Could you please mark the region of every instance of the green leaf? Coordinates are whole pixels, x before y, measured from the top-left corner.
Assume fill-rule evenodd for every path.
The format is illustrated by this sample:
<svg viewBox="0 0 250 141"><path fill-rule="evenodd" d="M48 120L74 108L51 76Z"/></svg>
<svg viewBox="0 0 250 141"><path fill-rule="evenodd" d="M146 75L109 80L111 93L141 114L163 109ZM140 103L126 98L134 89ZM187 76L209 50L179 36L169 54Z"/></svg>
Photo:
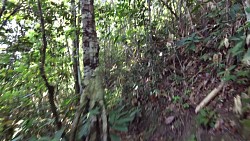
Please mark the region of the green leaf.
<svg viewBox="0 0 250 141"><path fill-rule="evenodd" d="M52 139L50 137L46 136L44 137L43 137L37 140L40 141L50 141Z"/></svg>
<svg viewBox="0 0 250 141"><path fill-rule="evenodd" d="M0 54L0 64L5 64L9 63L11 56L8 54ZM1 52L1 47L0 50Z"/></svg>
<svg viewBox="0 0 250 141"><path fill-rule="evenodd" d="M114 42L115 44L118 40L120 36L116 36L114 40Z"/></svg>
<svg viewBox="0 0 250 141"><path fill-rule="evenodd" d="M124 124L118 125L119 124L112 126L112 129L119 131L126 132L128 131L128 129L127 125Z"/></svg>
<svg viewBox="0 0 250 141"><path fill-rule="evenodd" d="M249 102L250 104L250 98L242 98L242 103L248 104Z"/></svg>
<svg viewBox="0 0 250 141"><path fill-rule="evenodd" d="M20 73L25 71L26 69L27 68L23 65L21 66L20 66L16 69L15 70L15 71Z"/></svg>
<svg viewBox="0 0 250 141"><path fill-rule="evenodd" d="M59 141L60 140L65 129L66 128L63 128L58 131L56 131L55 135L52 141Z"/></svg>
<svg viewBox="0 0 250 141"><path fill-rule="evenodd" d="M201 5L199 4L197 4L193 9L191 12L192 13L196 12L200 9Z"/></svg>
<svg viewBox="0 0 250 141"><path fill-rule="evenodd" d="M115 121L116 115L114 114L110 114L109 117L109 121L112 125Z"/></svg>
<svg viewBox="0 0 250 141"><path fill-rule="evenodd" d="M120 137L118 135L111 133L110 132L111 141L121 141Z"/></svg>
<svg viewBox="0 0 250 141"><path fill-rule="evenodd" d="M130 114L131 118L133 116L134 117L137 113L141 111L139 108L135 108L137 109L132 109L132 112Z"/></svg>
<svg viewBox="0 0 250 141"><path fill-rule="evenodd" d="M230 80L234 81L238 78L234 75L231 75L229 74L224 77L223 78L224 81L230 81Z"/></svg>
<svg viewBox="0 0 250 141"><path fill-rule="evenodd" d="M125 111L120 113L116 116L119 118L128 114L129 111Z"/></svg>
<svg viewBox="0 0 250 141"><path fill-rule="evenodd" d="M23 137L24 136L20 135L19 136L14 138L12 141L20 141Z"/></svg>
<svg viewBox="0 0 250 141"><path fill-rule="evenodd" d="M27 141L37 141L38 140L34 135Z"/></svg>
<svg viewBox="0 0 250 141"><path fill-rule="evenodd" d="M135 117L129 117L125 118L122 118L116 121L117 124L125 124L132 121L134 118Z"/></svg>
<svg viewBox="0 0 250 141"><path fill-rule="evenodd" d="M250 128L250 119L245 119L243 120L239 121L246 127Z"/></svg>
<svg viewBox="0 0 250 141"><path fill-rule="evenodd" d="M230 51L232 54L234 56L238 55L244 51L244 42L243 41L239 41L231 50L230 48Z"/></svg>
<svg viewBox="0 0 250 141"><path fill-rule="evenodd" d="M90 123L88 119L86 122L85 120L85 124L83 124L79 131L78 136L79 140L80 139L84 136L87 136L89 134L90 130Z"/></svg>
<svg viewBox="0 0 250 141"><path fill-rule="evenodd" d="M194 43L191 43L188 47L189 50L195 51L196 47Z"/></svg>
<svg viewBox="0 0 250 141"><path fill-rule="evenodd" d="M250 71L246 70L240 70L235 74L239 77L249 77L250 75Z"/></svg>
<svg viewBox="0 0 250 141"><path fill-rule="evenodd" d="M229 67L228 70L229 71L233 70L236 66L237 65L233 65Z"/></svg>
<svg viewBox="0 0 250 141"><path fill-rule="evenodd" d="M188 139L188 141L196 141L196 137L193 133Z"/></svg>
<svg viewBox="0 0 250 141"><path fill-rule="evenodd" d="M209 60L210 56L209 54L205 54L201 56L200 59L204 61L205 61Z"/></svg>
<svg viewBox="0 0 250 141"><path fill-rule="evenodd" d="M250 48L248 48L248 50L245 54L242 60L243 63L247 65L250 65Z"/></svg>
<svg viewBox="0 0 250 141"><path fill-rule="evenodd" d="M247 13L250 13L250 7L247 7L246 10Z"/></svg>
<svg viewBox="0 0 250 141"><path fill-rule="evenodd" d="M206 111L202 109L200 112L201 117L202 116L206 116L207 115Z"/></svg>
<svg viewBox="0 0 250 141"><path fill-rule="evenodd" d="M232 41L238 41L242 39L236 36L233 36L228 39Z"/></svg>

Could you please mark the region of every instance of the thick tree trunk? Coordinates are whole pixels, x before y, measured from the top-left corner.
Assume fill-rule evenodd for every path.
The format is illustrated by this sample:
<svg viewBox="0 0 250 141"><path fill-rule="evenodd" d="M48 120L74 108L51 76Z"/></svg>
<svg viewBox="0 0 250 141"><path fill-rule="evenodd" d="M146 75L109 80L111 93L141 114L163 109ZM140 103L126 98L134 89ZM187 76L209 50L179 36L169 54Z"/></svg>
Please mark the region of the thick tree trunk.
<svg viewBox="0 0 250 141"><path fill-rule="evenodd" d="M83 54L84 73L83 92L81 96L80 102L80 106L79 106L77 111L71 128L70 141L74 141L75 140L78 124L83 111L87 111L83 115L97 107L100 107L101 111L100 110L101 115L96 115L89 118L90 122L90 131L88 136L84 137L87 140L93 141L97 141L101 140L103 141L107 141L107 118L106 111L104 103L104 90L102 86L102 78L100 72L98 68L99 58L99 45L97 39L94 16L94 9L93 0L81 0L81 4L82 8L81 10L82 14L82 20L83 36L82 40ZM101 124L98 123L102 120Z"/></svg>

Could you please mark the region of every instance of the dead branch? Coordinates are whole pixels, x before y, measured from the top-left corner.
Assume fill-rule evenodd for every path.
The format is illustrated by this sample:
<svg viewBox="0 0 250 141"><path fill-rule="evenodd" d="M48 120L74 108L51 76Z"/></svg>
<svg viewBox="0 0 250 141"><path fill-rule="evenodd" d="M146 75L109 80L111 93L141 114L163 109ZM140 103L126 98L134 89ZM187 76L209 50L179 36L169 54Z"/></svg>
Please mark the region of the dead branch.
<svg viewBox="0 0 250 141"><path fill-rule="evenodd" d="M214 98L223 87L225 85L225 81L222 81L219 86L213 89L202 101L196 108L195 111L195 113L197 113L205 106Z"/></svg>

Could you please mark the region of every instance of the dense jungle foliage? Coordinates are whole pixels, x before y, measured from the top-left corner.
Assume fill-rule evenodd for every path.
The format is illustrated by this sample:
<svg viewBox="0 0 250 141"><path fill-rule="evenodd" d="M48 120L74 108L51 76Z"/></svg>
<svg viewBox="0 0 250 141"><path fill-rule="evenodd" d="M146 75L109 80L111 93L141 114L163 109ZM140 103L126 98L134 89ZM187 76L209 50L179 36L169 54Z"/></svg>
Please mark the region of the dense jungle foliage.
<svg viewBox="0 0 250 141"><path fill-rule="evenodd" d="M103 0L94 0L94 12L85 14L86 3L93 0L1 0L0 5L0 140L7 141L37 140L41 141L74 140L99 140L88 137L92 132L93 120L97 120L96 130L100 141L107 135L108 140L115 141L178 141L243 140L250 140L250 23L250 0ZM85 88L87 61L85 57L97 50L85 46L92 46L84 42L92 39L96 42L95 37L86 35L89 30L97 33L99 47L97 51L98 69L92 73L94 78ZM85 26L90 22L84 19L90 14L94 15L94 27ZM105 115L107 119L107 134L104 129L99 133L98 128L105 127ZM87 95L89 102L82 102L82 95ZM80 121L73 125L78 114ZM81 102L85 104L90 106L82 106ZM94 105L99 101L99 106ZM73 130L77 132L73 135Z"/></svg>

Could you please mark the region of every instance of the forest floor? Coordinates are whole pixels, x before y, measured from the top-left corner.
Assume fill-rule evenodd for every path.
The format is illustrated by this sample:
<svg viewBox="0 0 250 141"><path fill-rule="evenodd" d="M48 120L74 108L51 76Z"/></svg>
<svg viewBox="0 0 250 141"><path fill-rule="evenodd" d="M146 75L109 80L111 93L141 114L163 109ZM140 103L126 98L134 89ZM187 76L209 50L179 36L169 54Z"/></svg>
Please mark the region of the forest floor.
<svg viewBox="0 0 250 141"><path fill-rule="evenodd" d="M217 97L213 99L208 106L212 110L206 111L208 112L203 111L203 114L195 114L195 105L203 99L208 90L212 90L216 85L216 83L212 83L210 87L207 87L207 90L197 92L194 98L194 102L189 101L189 107L183 107L183 104L179 103L175 103L168 101L166 97L160 97L152 101L145 105L141 106L143 108L140 116L135 119L133 123L130 124L129 132L125 133L121 133L122 141L250 141L250 129L241 122L244 119L250 119L249 115L249 111L243 116L238 116L234 111L234 95L231 94L232 91L240 92L241 87L236 86L232 88L229 83L224 89Z"/></svg>
<svg viewBox="0 0 250 141"><path fill-rule="evenodd" d="M215 65L210 65L199 60L200 56L186 55L179 55L183 58L178 62L182 62L182 66L187 66L185 71L182 72L186 77L179 83L170 80L171 72L166 73L159 82L158 87L160 93L158 96L152 95L141 98L136 105L141 108L141 112L130 125L128 133L119 133L123 141L250 141L250 113L249 102L244 103L244 99L249 99L250 80L246 80L246 84L240 84L230 81L228 81L214 99L212 99L206 107L197 114L195 112L196 107L213 89L217 88L221 81L221 77L218 76L218 70ZM235 112L235 108L234 99L238 94L241 98L242 102L242 109L243 113L240 115ZM174 70L183 70L180 65L176 65ZM165 64L172 64L174 61L166 61ZM239 69L242 65L238 65L235 70ZM145 95L146 92L142 92L138 95ZM155 64L162 67L164 64Z"/></svg>

